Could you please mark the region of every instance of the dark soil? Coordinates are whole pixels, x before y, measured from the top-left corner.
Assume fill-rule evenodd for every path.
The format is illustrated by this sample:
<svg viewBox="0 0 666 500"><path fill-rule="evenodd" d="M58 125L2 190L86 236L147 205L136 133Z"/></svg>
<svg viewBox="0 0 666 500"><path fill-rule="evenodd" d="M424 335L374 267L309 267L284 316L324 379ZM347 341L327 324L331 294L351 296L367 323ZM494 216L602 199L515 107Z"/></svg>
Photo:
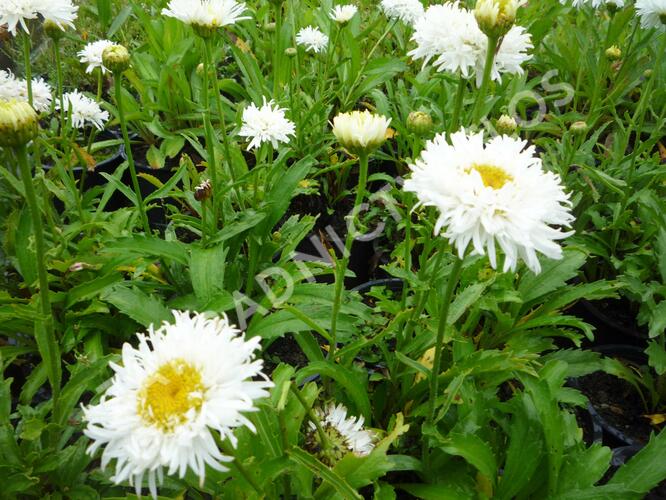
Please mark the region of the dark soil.
<svg viewBox="0 0 666 500"><path fill-rule="evenodd" d="M638 326L636 321L637 311L626 298L620 299L607 299L599 301L582 301L576 311L584 320L596 327L595 335L597 343L614 343L644 345L648 338L646 328Z"/></svg>
<svg viewBox="0 0 666 500"><path fill-rule="evenodd" d="M273 342L264 353L264 359L265 373L270 376L279 363L286 363L297 369L307 366L308 362L308 358L303 353L298 344L292 337L288 335L280 338Z"/></svg>
<svg viewBox="0 0 666 500"><path fill-rule="evenodd" d="M577 381L580 389L589 399L592 405L608 426L615 428L632 441L624 444L646 444L653 429L644 415L645 409L642 399L634 387L624 380L603 372L596 372L589 375L581 377Z"/></svg>

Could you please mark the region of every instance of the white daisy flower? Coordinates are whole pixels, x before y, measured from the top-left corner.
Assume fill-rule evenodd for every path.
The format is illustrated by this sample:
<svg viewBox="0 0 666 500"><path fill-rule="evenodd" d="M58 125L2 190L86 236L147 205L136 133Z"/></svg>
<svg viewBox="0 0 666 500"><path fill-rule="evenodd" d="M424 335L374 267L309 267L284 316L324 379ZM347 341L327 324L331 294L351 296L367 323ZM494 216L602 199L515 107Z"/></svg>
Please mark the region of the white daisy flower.
<svg viewBox="0 0 666 500"><path fill-rule="evenodd" d="M335 405L331 403L325 409L317 408L313 411L319 419L324 432L332 447L327 456L322 453L320 439L313 422L309 422L309 432L306 438L309 447L318 451L319 458L328 465L332 466L350 452L360 457L366 456L372 452L376 438L375 432L363 429L364 420L362 416L356 418L352 416L347 417L348 409L341 404Z"/></svg>
<svg viewBox="0 0 666 500"><path fill-rule="evenodd" d="M74 128L84 128L87 123L94 126L99 130L103 130L105 122L109 119L109 115L108 111L102 110L97 102L76 90L63 95L64 112L69 113L69 117ZM57 107L59 110L59 103Z"/></svg>
<svg viewBox="0 0 666 500"><path fill-rule="evenodd" d="M583 7L585 5L590 5L594 8L598 8L606 5L613 6L618 8L622 8L625 4L625 0L572 0L572 5L577 8ZM560 0L560 4L567 4L569 0Z"/></svg>
<svg viewBox="0 0 666 500"><path fill-rule="evenodd" d="M103 53L106 48L114 45L114 42L107 40L100 40L98 41L89 43L77 54L81 63L83 64L87 64L86 73L92 73L96 68L100 68L103 74L109 70L104 67L102 60Z"/></svg>
<svg viewBox="0 0 666 500"><path fill-rule="evenodd" d="M0 70L0 100L8 101L13 100L24 102L28 102L28 94L27 83L25 79L18 79L9 71ZM52 89L50 85L41 78L32 80L33 106L38 113L40 113L50 110L52 99Z"/></svg>
<svg viewBox="0 0 666 500"><path fill-rule="evenodd" d="M424 14L424 8L422 3L418 0L382 0L380 6L385 15L390 19L399 20L408 25L413 26L417 20L421 18Z"/></svg>
<svg viewBox="0 0 666 500"><path fill-rule="evenodd" d="M332 10L330 14L330 18L336 22L340 24L346 23L352 19L358 10L356 6L352 4L348 4L346 5L341 5L335 6Z"/></svg>
<svg viewBox="0 0 666 500"><path fill-rule="evenodd" d="M274 385L261 373L263 360L254 360L254 353L260 346L259 336L246 340L243 334L228 322L226 316L207 320L203 315L174 311L174 324L165 323L156 330L151 326L147 335L138 334L139 344L137 349L125 343L122 350L122 365L110 363L115 373L111 385L97 405L82 408L87 425L84 432L93 442L87 451L91 454L105 444L101 459L103 469L115 458L116 464L112 480L117 484L128 480L140 495L143 477L147 475L150 492L156 499L158 483L162 482L164 472L183 478L189 468L204 482L206 465L221 471L227 470L223 463L234 459L222 454L216 445L214 433L236 445L235 428L245 426L254 431L254 426L242 413L256 411L253 400L269 395L266 389ZM262 380L252 381L258 375Z"/></svg>
<svg viewBox="0 0 666 500"><path fill-rule="evenodd" d="M43 3L43 0L3 0L0 3L0 25L6 24L9 32L15 36L19 22L25 32L30 33L25 20L35 19L38 15L38 6Z"/></svg>
<svg viewBox="0 0 666 500"><path fill-rule="evenodd" d="M253 103L246 107L242 116L242 126L239 132L240 136L253 138L247 148L249 150L260 145L265 142L270 142L276 149L279 142L289 143L289 136L295 135L295 124L285 117L285 109L280 108L272 100L267 102L265 96L263 99L263 105L259 108Z"/></svg>
<svg viewBox="0 0 666 500"><path fill-rule="evenodd" d="M387 132L391 119L383 116L374 114L365 110L338 114L332 121L333 133L342 146L351 152L356 153L368 152L377 148L385 141Z"/></svg>
<svg viewBox="0 0 666 500"><path fill-rule="evenodd" d="M233 24L241 20L249 19L249 17L241 15L247 10L245 3L232 0L171 0L168 4L162 11L163 15L175 18L187 24L210 29L214 29Z"/></svg>
<svg viewBox="0 0 666 500"><path fill-rule="evenodd" d="M423 59L425 65L432 59L438 71L460 72L464 79L476 75L477 85L481 84L489 39L479 28L472 11L461 8L457 2L440 5L434 5L428 8L425 15L416 22L412 39L418 45L407 54L416 59ZM501 80L502 73L523 74L522 64L531 58L527 52L533 47L529 33L519 26L513 26L503 38L494 59L491 75L493 80Z"/></svg>
<svg viewBox="0 0 666 500"><path fill-rule="evenodd" d="M662 30L666 30L666 0L636 0L635 8L641 20L641 26L646 29L653 28L657 28Z"/></svg>
<svg viewBox="0 0 666 500"><path fill-rule="evenodd" d="M436 207L440 213L435 226L435 233L447 238L457 249L459 256L463 257L471 244L473 254L487 255L493 268L497 266L496 243L505 256L504 271L515 270L520 259L535 273L541 272L537 251L553 259L562 258L562 249L556 241L568 237L573 232L563 232L558 226L569 226L574 219L570 212L569 195L565 193L558 175L543 170L541 160L537 157L533 146L526 147L527 142L507 136L498 136L484 144L483 132L469 135L463 129L451 136L451 145L441 133L427 144L420 158L411 166L412 176L405 182L404 190L416 193L420 205Z"/></svg>
<svg viewBox="0 0 666 500"><path fill-rule="evenodd" d="M78 6L74 5L71 0L43 0L39 9L39 14L41 14L45 21L49 21L57 25L60 29L65 30L66 26L74 28L74 21L77 17Z"/></svg>
<svg viewBox="0 0 666 500"><path fill-rule="evenodd" d="M305 46L306 51L309 51L317 53L322 52L326 47L329 41L328 36L321 32L317 27L307 26L299 31L296 36L296 44Z"/></svg>

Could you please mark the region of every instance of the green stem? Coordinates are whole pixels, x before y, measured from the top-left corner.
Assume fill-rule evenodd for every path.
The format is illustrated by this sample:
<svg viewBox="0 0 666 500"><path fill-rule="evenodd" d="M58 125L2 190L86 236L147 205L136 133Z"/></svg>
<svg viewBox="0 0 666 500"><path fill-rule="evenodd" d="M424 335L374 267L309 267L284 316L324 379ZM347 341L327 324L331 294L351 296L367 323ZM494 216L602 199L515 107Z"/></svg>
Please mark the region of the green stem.
<svg viewBox="0 0 666 500"><path fill-rule="evenodd" d="M439 321L435 345L435 352L430 379L430 385L428 411L427 423L432 425L435 415L435 403L437 398L439 377L444 336L446 329L449 311L454 291L458 283L462 269L463 259L457 258L453 264L448 280L443 300ZM441 249L439 251L443 253Z"/></svg>
<svg viewBox="0 0 666 500"><path fill-rule="evenodd" d="M341 308L342 294L344 286L344 279L349 261L349 257L355 236L355 232L352 227L348 227L342 259L337 260L335 267L335 291L331 323L331 343L328 357L335 362L335 352L337 345L337 329L338 315ZM356 212L359 208L364 198L368 175L368 152L359 153L359 177L357 189L352 215L352 221L356 216Z"/></svg>
<svg viewBox="0 0 666 500"><path fill-rule="evenodd" d="M63 134L65 124L64 117L65 112L64 107L63 91L62 74L61 59L60 52L59 41L56 37L54 40L54 57L56 68L56 87L57 97L60 107L60 134Z"/></svg>
<svg viewBox="0 0 666 500"><path fill-rule="evenodd" d="M61 375L60 358L58 346L55 335L53 314L50 301L48 278L46 267L46 258L44 238L44 231L38 202L34 187L31 171L28 161L26 146L21 146L16 149L16 154L19 165L27 202L32 220L35 247L36 265L38 273L41 314L43 318L45 338L38 335L38 346L48 369L49 377L52 388L54 414L56 409L60 390Z"/></svg>
<svg viewBox="0 0 666 500"><path fill-rule="evenodd" d="M459 74L459 80L454 104L454 108L450 126L448 130L450 134L456 132L460 126L460 118L466 86L466 80Z"/></svg>
<svg viewBox="0 0 666 500"><path fill-rule="evenodd" d="M127 128L123 107L121 82L123 74L119 72L114 75L114 88L119 120L125 148L133 186L135 192L137 205L139 210L145 235L150 235L150 230L143 200L141 193L137 175Z"/></svg>
<svg viewBox="0 0 666 500"><path fill-rule="evenodd" d="M213 132L210 120L210 107L208 91L209 77L208 79L211 64L209 40L204 39L204 68L202 86L203 116L204 124L204 130L206 138L206 146L208 153L208 164L212 185L212 194L211 201L212 205L213 227L215 231L217 229L218 217L218 198L217 194L219 187L218 183L216 159L215 158L215 145L213 141Z"/></svg>
<svg viewBox="0 0 666 500"><path fill-rule="evenodd" d="M487 49L483 76L481 86L479 90L472 115L475 124L479 122L483 116L479 116L480 111L483 107L490 81L495 54L498 47L499 39L496 37L488 37L488 45Z"/></svg>
<svg viewBox="0 0 666 500"><path fill-rule="evenodd" d="M301 391L292 384L291 383L290 389L297 399L303 408L308 418L314 425L318 434L322 447L325 451L331 448L330 442L325 433L319 419L300 392Z"/></svg>
<svg viewBox="0 0 666 500"><path fill-rule="evenodd" d="M31 39L29 34L24 33L22 39L23 37L23 45L24 63L25 67L24 69L27 89L28 97L28 102L32 107L33 103L32 78L31 62L30 58L31 54Z"/></svg>
<svg viewBox="0 0 666 500"><path fill-rule="evenodd" d="M280 61L282 56L281 51L282 51L281 42L282 18L282 2L277 2L276 7L275 28L273 64L273 97L277 96L280 87L281 81Z"/></svg>

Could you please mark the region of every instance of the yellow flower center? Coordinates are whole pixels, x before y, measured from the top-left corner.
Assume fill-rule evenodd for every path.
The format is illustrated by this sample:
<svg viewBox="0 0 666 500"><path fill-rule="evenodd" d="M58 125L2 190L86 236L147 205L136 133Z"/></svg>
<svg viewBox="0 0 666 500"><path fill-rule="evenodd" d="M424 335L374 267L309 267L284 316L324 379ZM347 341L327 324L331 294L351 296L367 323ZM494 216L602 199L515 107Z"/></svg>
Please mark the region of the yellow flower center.
<svg viewBox="0 0 666 500"><path fill-rule="evenodd" d="M198 369L181 359L175 359L160 366L158 370L148 378L139 392L138 399L138 412L146 424L158 427L165 432L171 432L186 420L186 414L193 409L198 411L202 404L205 389Z"/></svg>
<svg viewBox="0 0 666 500"><path fill-rule="evenodd" d="M513 181L513 177L503 169L499 167L484 164L480 165L475 164L471 168L479 173L485 186L497 190L501 188L508 182Z"/></svg>

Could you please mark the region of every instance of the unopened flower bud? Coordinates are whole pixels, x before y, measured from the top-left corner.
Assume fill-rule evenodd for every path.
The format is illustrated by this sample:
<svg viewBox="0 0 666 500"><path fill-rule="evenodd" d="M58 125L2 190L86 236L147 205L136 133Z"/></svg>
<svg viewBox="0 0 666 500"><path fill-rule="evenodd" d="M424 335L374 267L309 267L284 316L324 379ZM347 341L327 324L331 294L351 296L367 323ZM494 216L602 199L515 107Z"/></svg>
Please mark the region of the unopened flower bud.
<svg viewBox="0 0 666 500"><path fill-rule="evenodd" d="M421 111L414 111L409 114L407 121L407 129L412 132L418 135L425 135L432 131L433 126L433 122L432 118L428 113Z"/></svg>
<svg viewBox="0 0 666 500"><path fill-rule="evenodd" d="M288 57L293 57L297 55L297 49L293 47L289 47L285 49L284 54Z"/></svg>
<svg viewBox="0 0 666 500"><path fill-rule="evenodd" d="M0 146L5 147L18 147L26 144L36 137L38 132L38 118L34 109L27 102L9 101L10 102L0 101Z"/></svg>
<svg viewBox="0 0 666 500"><path fill-rule="evenodd" d="M198 201L203 201L210 198L212 194L212 186L209 180L203 180L195 189L194 194L194 198Z"/></svg>
<svg viewBox="0 0 666 500"><path fill-rule="evenodd" d="M581 135L586 133L588 129L588 126L586 122L582 121L577 121L573 123L572 123L570 127L570 131L575 134L577 135Z"/></svg>
<svg viewBox="0 0 666 500"><path fill-rule="evenodd" d="M385 141L388 128L391 120L381 115L377 115L366 111L354 111L347 113L341 113L336 116L333 121L333 133L341 145L350 152L354 154L367 154L376 149Z"/></svg>
<svg viewBox="0 0 666 500"><path fill-rule="evenodd" d="M111 45L103 50L102 57L103 66L114 73L121 73L128 69L130 64L130 56L128 51L123 45Z"/></svg>
<svg viewBox="0 0 666 500"><path fill-rule="evenodd" d="M499 135L512 135L517 129L517 124L516 120L512 117L507 115L501 115L499 119L496 122L496 130Z"/></svg>
<svg viewBox="0 0 666 500"><path fill-rule="evenodd" d="M270 32L272 32L271 33L276 31L276 23L274 22L267 22L264 27L265 31Z"/></svg>
<svg viewBox="0 0 666 500"><path fill-rule="evenodd" d="M43 22L43 29L48 37L54 40L58 40L62 38L65 34L64 29L67 25L63 23L63 27L60 26L52 20L48 19Z"/></svg>
<svg viewBox="0 0 666 500"><path fill-rule="evenodd" d="M606 49L605 54L608 59L612 61L615 61L620 59L622 55L621 49L617 46L616 45L612 45L612 46Z"/></svg>
<svg viewBox="0 0 666 500"><path fill-rule="evenodd" d="M610 14L613 14L617 12L617 10L622 6L617 3L616 4L616 0L607 0L605 4L606 8Z"/></svg>
<svg viewBox="0 0 666 500"><path fill-rule="evenodd" d="M514 25L518 8L521 2L518 0L478 0L474 12L477 23L481 31L491 38L499 38L506 34L511 28Z"/></svg>
<svg viewBox="0 0 666 500"><path fill-rule="evenodd" d="M196 74L199 76L203 76L205 68L205 67L203 63L199 63L197 66L196 70Z"/></svg>
<svg viewBox="0 0 666 500"><path fill-rule="evenodd" d="M644 78L646 78L646 79L651 77L653 73L653 70L651 69L646 69L643 73Z"/></svg>

